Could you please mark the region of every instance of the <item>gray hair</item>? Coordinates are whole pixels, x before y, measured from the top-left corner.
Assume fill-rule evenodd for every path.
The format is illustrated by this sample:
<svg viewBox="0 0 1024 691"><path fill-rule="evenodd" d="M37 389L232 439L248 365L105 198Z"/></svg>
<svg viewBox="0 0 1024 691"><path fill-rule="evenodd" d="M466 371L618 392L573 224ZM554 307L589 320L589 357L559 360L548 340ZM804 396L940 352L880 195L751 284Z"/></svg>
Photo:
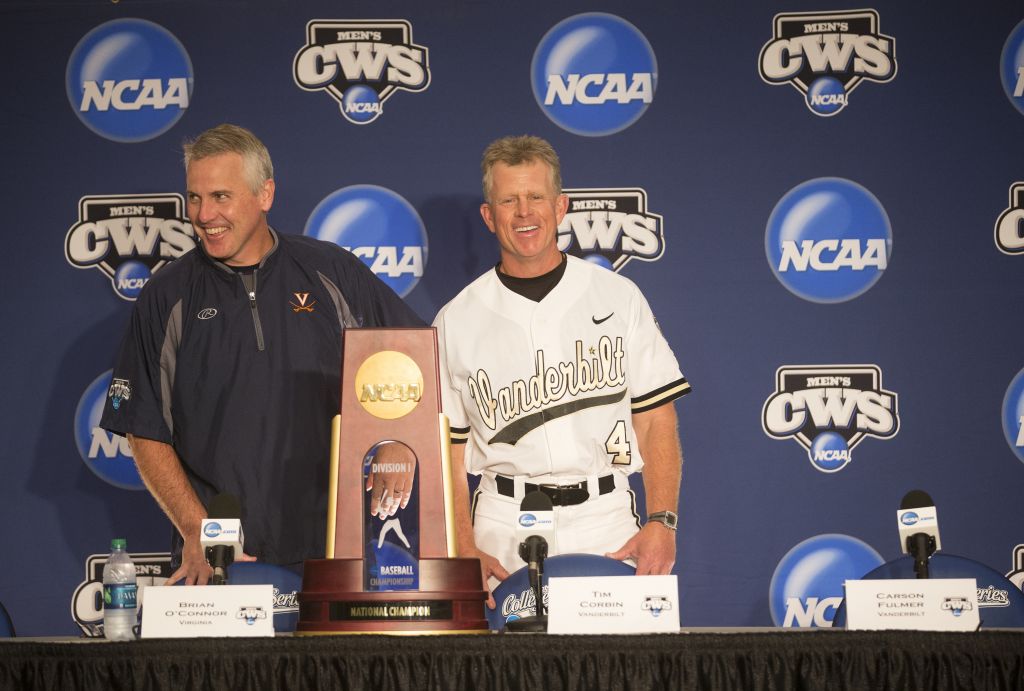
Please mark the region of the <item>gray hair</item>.
<svg viewBox="0 0 1024 691"><path fill-rule="evenodd" d="M273 167L269 153L264 144L249 130L239 126L230 124L222 124L205 131L192 140L185 142L183 146L186 173L192 162L212 156L227 153L237 153L243 158L243 164L250 188L254 194L258 194L264 183L273 178Z"/></svg>
<svg viewBox="0 0 1024 691"><path fill-rule="evenodd" d="M540 137L529 135L503 137L494 141L484 151L481 162L483 192L485 201L490 201L490 195L493 183L493 168L498 163L514 166L535 161L541 161L549 166L552 186L556 195L561 194L562 186L559 158L551 144Z"/></svg>

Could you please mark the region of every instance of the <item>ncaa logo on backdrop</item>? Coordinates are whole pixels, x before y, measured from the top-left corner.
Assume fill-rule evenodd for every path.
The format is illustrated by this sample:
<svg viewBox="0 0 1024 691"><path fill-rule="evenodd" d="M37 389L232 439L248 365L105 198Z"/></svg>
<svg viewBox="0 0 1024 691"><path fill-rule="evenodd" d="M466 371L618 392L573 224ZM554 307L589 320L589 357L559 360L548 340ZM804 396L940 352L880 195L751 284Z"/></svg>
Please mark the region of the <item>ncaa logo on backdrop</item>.
<svg viewBox="0 0 1024 691"><path fill-rule="evenodd" d="M1011 382L1004 397L1002 408L1002 424L1006 440L1019 460L1024 462L1024 369L1022 369Z"/></svg>
<svg viewBox="0 0 1024 691"><path fill-rule="evenodd" d="M372 185L356 185L337 190L320 202L310 215L304 230L305 235L335 243L359 257L380 278L401 297L405 297L423 276L428 250L426 230L417 212L407 200L389 189Z"/></svg>
<svg viewBox="0 0 1024 691"><path fill-rule="evenodd" d="M995 225L995 241L999 250L1006 254L1024 254L1024 182L1016 182L1009 189L1009 207L1002 212Z"/></svg>
<svg viewBox="0 0 1024 691"><path fill-rule="evenodd" d="M69 228L65 241L65 257L69 264L80 269L96 269L108 277L116 294L126 300L135 300L150 276L169 261L196 247L195 233L184 214L184 199L179 193L151 195L107 195L82 197L79 202L78 222Z"/></svg>
<svg viewBox="0 0 1024 691"><path fill-rule="evenodd" d="M660 258L664 252L663 217L647 210L647 196L644 189L567 189L562 191L569 197L568 211L558 227L557 241L559 250L618 272L631 259L654 261Z"/></svg>
<svg viewBox="0 0 1024 691"><path fill-rule="evenodd" d="M652 47L645 36L632 24L617 16L604 13L586 13L567 18L548 31L537 46L531 63L531 80L534 96L541 109L555 124L572 133L585 136L603 136L613 134L628 127L641 117L653 100L657 81L657 63Z"/></svg>
<svg viewBox="0 0 1024 691"><path fill-rule="evenodd" d="M892 229L885 209L873 194L855 182L839 178L817 178L801 184L791 190L777 203L768 220L765 238L766 255L774 275L789 291L806 300L819 303L837 303L853 299L870 289L880 278L888 265L892 249Z"/></svg>
<svg viewBox="0 0 1024 691"><path fill-rule="evenodd" d="M413 43L411 24L405 20L312 20L307 25L306 45L296 54L293 66L295 84L307 91L325 91L338 102L342 117L355 124L366 124L374 121L382 114L384 104L398 89L417 93L429 87L430 77L427 48Z"/></svg>
<svg viewBox="0 0 1024 691"><path fill-rule="evenodd" d="M879 14L872 9L837 12L782 13L775 16L773 22L773 38L762 47L759 59L759 74L767 84L776 85L788 83L804 94L807 107L817 115L826 117L835 115L848 105L850 93L865 79L882 83L892 81L897 71L894 39L879 32Z"/></svg>
<svg viewBox="0 0 1024 691"><path fill-rule="evenodd" d="M1019 112L1024 113L1024 21L1021 21L1012 31L1005 42L1000 59L1000 76L1003 88L1010 101Z"/></svg>
<svg viewBox="0 0 1024 691"><path fill-rule="evenodd" d="M74 416L74 438L82 460L91 471L104 481L119 488L131 490L141 490L145 488L137 469L126 438L108 432L99 427L100 419L108 398L115 410L132 396L130 383L122 379L112 379L112 371L108 370L95 379L87 388L80 399Z"/></svg>
<svg viewBox="0 0 1024 691"><path fill-rule="evenodd" d="M189 107L194 83L192 64L184 47L174 35L159 25L142 19L117 19L98 26L81 39L72 52L66 68L66 90L71 107L85 126L102 137L119 142L141 142L158 136L173 126Z"/></svg>
<svg viewBox="0 0 1024 691"><path fill-rule="evenodd" d="M883 439L892 438L898 432L899 424L896 393L882 389L880 368L875 365L832 365L828 366L782 366L776 372L776 391L765 402L762 413L762 427L768 436L778 440L792 439L804 447L814 468L822 472L831 473L841 470L852 460L852 450L867 436Z"/></svg>
<svg viewBox="0 0 1024 691"><path fill-rule="evenodd" d="M853 537L840 534L823 534L805 540L794 547L781 559L772 576L769 591L769 600L772 619L775 626L831 628L836 611L844 597L843 585L846 580L859 579L885 562L879 553L867 544Z"/></svg>

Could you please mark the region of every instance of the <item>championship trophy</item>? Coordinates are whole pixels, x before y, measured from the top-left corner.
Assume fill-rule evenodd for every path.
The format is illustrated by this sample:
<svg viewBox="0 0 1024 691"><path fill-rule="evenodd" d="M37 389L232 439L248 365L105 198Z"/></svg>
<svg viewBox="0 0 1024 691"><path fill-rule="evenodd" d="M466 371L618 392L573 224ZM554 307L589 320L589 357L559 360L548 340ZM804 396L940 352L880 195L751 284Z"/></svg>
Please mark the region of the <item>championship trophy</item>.
<svg viewBox="0 0 1024 691"><path fill-rule="evenodd" d="M456 555L448 421L440 411L436 331L432 328L360 328L344 330L340 414L333 419L326 558L306 561L299 601L298 634L376 633L399 634L487 632L489 626L483 609L486 598L478 559L460 559ZM401 504L390 503L395 495L403 497Z"/></svg>

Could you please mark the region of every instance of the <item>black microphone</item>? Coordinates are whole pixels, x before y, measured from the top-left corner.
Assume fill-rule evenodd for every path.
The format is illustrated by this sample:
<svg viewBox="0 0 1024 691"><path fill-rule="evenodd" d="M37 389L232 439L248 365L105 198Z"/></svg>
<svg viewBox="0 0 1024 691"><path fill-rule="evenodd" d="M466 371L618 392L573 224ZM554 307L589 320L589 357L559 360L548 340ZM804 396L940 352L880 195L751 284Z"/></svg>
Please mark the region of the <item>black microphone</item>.
<svg viewBox="0 0 1024 691"><path fill-rule="evenodd" d="M941 549L936 510L932 498L926 493L920 490L912 490L904 496L897 514L900 539L902 552L913 556L915 564L915 572L918 579L925 579L929 577L928 559L936 550Z"/></svg>
<svg viewBox="0 0 1024 691"><path fill-rule="evenodd" d="M549 550L549 541L554 539L554 514L552 499L538 489L525 494L518 513L516 534L522 538L519 547L519 555L527 564L528 576L535 600L535 615L506 623L506 629L512 631L546 631L547 621L543 606L543 591L542 587L543 565Z"/></svg>
<svg viewBox="0 0 1024 691"><path fill-rule="evenodd" d="M548 539L553 533L553 503L549 496L538 490L526 494L521 505L517 521L517 534L524 537L519 546L519 555L527 564L531 577L535 572L542 573L544 560L548 552Z"/></svg>
<svg viewBox="0 0 1024 691"><path fill-rule="evenodd" d="M211 585L221 585L227 583L226 570L234 561L236 554L242 554L244 542L240 519L241 507L238 498L229 494L219 494L212 499L208 511L208 517L202 521L201 534L201 543L205 549L205 557L214 570Z"/></svg>

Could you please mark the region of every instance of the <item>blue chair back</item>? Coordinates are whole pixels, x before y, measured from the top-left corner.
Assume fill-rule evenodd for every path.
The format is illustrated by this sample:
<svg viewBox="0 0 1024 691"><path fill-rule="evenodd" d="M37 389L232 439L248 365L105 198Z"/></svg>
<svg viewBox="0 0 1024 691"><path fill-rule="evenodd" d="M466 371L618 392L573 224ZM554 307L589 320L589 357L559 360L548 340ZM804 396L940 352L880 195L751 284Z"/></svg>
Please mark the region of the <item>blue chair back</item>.
<svg viewBox="0 0 1024 691"><path fill-rule="evenodd" d="M3 604L0 601L0 637L15 637L15 631L12 619Z"/></svg>

